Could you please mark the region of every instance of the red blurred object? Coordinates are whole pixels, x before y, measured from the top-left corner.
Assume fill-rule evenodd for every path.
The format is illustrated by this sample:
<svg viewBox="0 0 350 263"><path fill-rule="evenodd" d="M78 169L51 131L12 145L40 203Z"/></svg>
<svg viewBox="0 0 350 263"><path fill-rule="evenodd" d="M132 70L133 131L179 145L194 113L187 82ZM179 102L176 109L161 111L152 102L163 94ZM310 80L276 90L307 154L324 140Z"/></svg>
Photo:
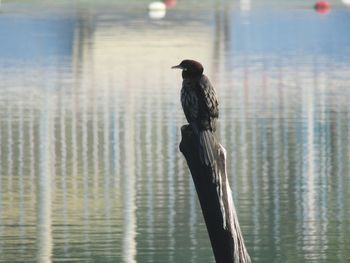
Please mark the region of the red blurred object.
<svg viewBox="0 0 350 263"><path fill-rule="evenodd" d="M165 4L167 8L171 8L175 6L176 4L176 0L164 0L164 4Z"/></svg>
<svg viewBox="0 0 350 263"><path fill-rule="evenodd" d="M326 1L320 1L316 2L316 3L314 7L316 11L317 12L323 14L325 14L329 12L331 7L330 8L330 4Z"/></svg>

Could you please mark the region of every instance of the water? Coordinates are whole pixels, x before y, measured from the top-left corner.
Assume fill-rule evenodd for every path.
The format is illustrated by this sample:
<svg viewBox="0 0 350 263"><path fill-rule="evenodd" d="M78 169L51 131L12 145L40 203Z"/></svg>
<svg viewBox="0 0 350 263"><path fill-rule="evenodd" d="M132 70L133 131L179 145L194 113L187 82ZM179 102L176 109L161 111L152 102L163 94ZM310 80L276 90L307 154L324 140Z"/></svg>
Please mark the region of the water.
<svg viewBox="0 0 350 263"><path fill-rule="evenodd" d="M0 261L5 262L214 262L197 197L184 158L179 152L180 128L185 122L179 101L180 72L169 69L185 58L196 58L204 64L206 73L216 87L220 101L220 139L228 152L228 168L234 199L247 248L254 262L349 262L350 208L350 89L350 9L335 0L331 12L326 15L317 14L303 1L286 2L266 1L259 3L252 1L178 1L177 6L168 10L164 20L152 20L148 14L146 1L60 3L20 2L5 2L1 4L0 26Z"/></svg>

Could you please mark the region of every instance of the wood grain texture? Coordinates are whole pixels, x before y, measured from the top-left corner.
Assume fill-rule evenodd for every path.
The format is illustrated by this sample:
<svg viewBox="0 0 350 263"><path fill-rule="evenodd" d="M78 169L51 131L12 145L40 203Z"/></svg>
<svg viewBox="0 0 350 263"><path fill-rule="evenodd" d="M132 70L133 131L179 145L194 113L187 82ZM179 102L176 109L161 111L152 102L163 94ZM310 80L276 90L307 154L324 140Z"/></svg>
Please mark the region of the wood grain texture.
<svg viewBox="0 0 350 263"><path fill-rule="evenodd" d="M251 261L246 249L233 202L230 186L227 178L226 165L226 151L221 144L217 144L213 150L218 152L217 158L213 164L209 166L202 163L199 157L196 134L188 124L181 128L182 138L180 145L180 150L185 157L192 176L200 203L203 215L207 228L215 259L217 263L250 263Z"/></svg>

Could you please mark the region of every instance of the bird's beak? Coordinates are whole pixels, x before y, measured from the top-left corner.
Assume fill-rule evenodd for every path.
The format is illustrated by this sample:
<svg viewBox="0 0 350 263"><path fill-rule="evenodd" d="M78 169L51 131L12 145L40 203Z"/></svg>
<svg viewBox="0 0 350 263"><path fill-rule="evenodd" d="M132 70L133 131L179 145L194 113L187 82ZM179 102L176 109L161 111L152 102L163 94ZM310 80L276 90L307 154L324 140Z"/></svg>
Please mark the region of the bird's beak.
<svg viewBox="0 0 350 263"><path fill-rule="evenodd" d="M170 68L175 69L182 69L184 68L180 65L176 65L178 66L173 66Z"/></svg>

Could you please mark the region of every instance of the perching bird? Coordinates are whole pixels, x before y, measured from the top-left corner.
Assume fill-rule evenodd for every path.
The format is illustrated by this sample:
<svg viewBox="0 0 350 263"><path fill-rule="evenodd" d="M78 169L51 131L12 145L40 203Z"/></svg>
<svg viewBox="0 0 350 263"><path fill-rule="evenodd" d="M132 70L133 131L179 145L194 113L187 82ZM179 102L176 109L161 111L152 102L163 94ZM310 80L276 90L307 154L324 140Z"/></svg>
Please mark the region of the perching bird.
<svg viewBox="0 0 350 263"><path fill-rule="evenodd" d="M202 65L198 62L193 60L183 60L179 65L171 67L182 69L182 74L183 80L181 94L181 102L184 113L188 122L198 137L199 141L199 154L201 162L206 165L213 167L216 156L216 148L217 142L214 134L216 129L216 121L219 115L218 104L216 93L209 80L203 73L204 69Z"/></svg>

